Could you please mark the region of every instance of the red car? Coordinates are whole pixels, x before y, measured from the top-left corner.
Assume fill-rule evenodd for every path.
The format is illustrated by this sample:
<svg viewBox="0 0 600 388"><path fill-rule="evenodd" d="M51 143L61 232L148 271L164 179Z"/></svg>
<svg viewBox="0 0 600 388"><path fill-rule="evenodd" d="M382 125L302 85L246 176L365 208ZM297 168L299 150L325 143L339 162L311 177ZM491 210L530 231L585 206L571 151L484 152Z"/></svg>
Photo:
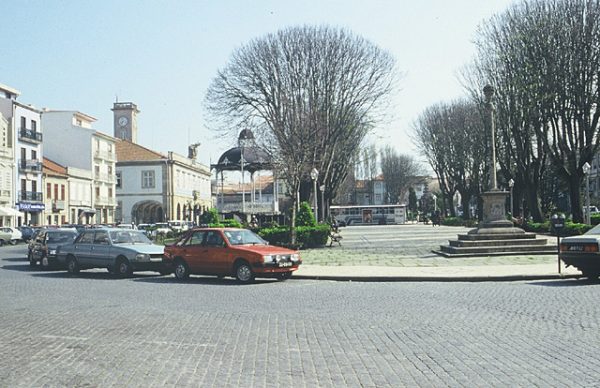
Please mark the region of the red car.
<svg viewBox="0 0 600 388"><path fill-rule="evenodd" d="M259 236L249 230L236 228L196 228L189 231L173 245L165 247L163 263L173 271L177 279L186 279L191 274L226 276L232 276L242 283L252 282L257 277L269 277L284 280L289 278L302 262L297 251L275 246L271 246Z"/></svg>

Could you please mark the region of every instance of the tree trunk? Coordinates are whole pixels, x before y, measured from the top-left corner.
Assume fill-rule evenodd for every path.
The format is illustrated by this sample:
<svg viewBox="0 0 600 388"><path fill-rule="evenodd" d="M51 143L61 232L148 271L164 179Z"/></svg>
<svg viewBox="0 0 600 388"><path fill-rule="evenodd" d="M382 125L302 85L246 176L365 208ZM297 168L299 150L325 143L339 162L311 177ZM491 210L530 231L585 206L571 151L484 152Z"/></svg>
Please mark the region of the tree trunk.
<svg viewBox="0 0 600 388"><path fill-rule="evenodd" d="M573 222L578 223L584 223L583 206L581 202L581 196L580 183L581 185L580 177L574 174L570 175L568 180L569 188L570 199Z"/></svg>

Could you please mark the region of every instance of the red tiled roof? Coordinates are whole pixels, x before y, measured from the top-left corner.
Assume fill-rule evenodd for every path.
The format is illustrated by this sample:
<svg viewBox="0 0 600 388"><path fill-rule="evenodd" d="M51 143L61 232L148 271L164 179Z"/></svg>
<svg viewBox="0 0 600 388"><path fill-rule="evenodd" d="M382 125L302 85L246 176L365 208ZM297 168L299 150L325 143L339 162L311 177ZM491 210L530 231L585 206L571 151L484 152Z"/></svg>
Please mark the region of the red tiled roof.
<svg viewBox="0 0 600 388"><path fill-rule="evenodd" d="M120 139L116 139L116 147L115 147L117 159L118 162L133 161L144 161L151 160L166 159L166 157L162 154L126 140Z"/></svg>
<svg viewBox="0 0 600 388"><path fill-rule="evenodd" d="M67 172L67 168L45 157L43 159L43 166L42 164L43 170L42 168L43 173L57 175L66 177L68 176Z"/></svg>

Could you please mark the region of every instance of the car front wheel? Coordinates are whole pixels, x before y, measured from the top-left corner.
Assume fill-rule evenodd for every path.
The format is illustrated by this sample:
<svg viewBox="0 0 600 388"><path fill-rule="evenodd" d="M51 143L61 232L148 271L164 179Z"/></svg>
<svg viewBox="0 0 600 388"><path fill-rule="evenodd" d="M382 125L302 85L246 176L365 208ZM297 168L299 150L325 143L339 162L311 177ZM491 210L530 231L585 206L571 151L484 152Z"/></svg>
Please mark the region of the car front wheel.
<svg viewBox="0 0 600 388"><path fill-rule="evenodd" d="M254 281L254 274L250 266L247 262L240 262L236 267L235 272L236 278L238 282L246 284Z"/></svg>
<svg viewBox="0 0 600 388"><path fill-rule="evenodd" d="M80 270L80 268L77 259L73 256L69 256L67 259L67 269L68 273L73 274L78 274Z"/></svg>
<svg viewBox="0 0 600 388"><path fill-rule="evenodd" d="M179 280L184 280L188 278L189 278L190 272L189 274L189 269L186 263L182 260L178 260L175 262L174 271L175 277Z"/></svg>
<svg viewBox="0 0 600 388"><path fill-rule="evenodd" d="M122 278L126 278L132 276L133 271L130 262L126 259L122 258L117 261L116 270L117 275Z"/></svg>

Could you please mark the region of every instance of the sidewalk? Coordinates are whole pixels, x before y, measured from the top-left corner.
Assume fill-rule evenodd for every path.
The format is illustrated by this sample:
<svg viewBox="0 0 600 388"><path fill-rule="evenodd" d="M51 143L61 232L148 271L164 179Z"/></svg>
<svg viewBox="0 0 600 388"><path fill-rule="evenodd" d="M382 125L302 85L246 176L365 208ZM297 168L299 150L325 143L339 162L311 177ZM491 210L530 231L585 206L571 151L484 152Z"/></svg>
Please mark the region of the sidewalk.
<svg viewBox="0 0 600 388"><path fill-rule="evenodd" d="M392 267L370 266L337 266L303 265L294 273L293 278L304 279L332 280L343 281L471 281L475 282L486 281L511 281L577 278L581 277L581 273L572 267L568 268L561 266L561 274L558 273L558 264L505 265L459 266L433 267Z"/></svg>

